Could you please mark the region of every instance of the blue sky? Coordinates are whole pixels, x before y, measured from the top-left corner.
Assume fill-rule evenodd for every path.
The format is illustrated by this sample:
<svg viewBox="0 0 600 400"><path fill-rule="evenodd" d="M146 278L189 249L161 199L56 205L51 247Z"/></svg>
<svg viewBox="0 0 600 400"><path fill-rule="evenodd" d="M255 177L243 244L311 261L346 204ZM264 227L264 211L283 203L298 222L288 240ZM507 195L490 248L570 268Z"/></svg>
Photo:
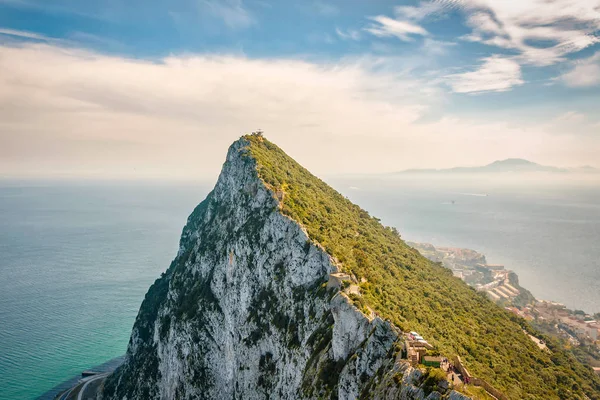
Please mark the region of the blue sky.
<svg viewBox="0 0 600 400"><path fill-rule="evenodd" d="M600 146L600 0L502 0L376 1L356 0L284 2L269 0L83 1L0 0L0 102L5 106L0 124L0 163L5 175L181 176L214 173L228 143L242 133L260 125L272 139L317 172L381 172L416 167L441 167L485 163L497 158L524 157L547 164L566 165L596 164Z"/></svg>

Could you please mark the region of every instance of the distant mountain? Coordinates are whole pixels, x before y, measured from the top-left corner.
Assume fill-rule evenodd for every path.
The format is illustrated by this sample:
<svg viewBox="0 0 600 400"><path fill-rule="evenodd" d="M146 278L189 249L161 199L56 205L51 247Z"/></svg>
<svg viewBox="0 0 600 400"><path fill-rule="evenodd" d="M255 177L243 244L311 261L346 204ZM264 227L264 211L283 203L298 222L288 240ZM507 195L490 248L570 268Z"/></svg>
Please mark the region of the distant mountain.
<svg viewBox="0 0 600 400"><path fill-rule="evenodd" d="M551 166L545 166L524 159L512 158L496 161L483 167L475 168L473 169L480 169L487 172L532 172L536 171L545 172L568 172L568 170Z"/></svg>
<svg viewBox="0 0 600 400"><path fill-rule="evenodd" d="M600 169L598 169L588 165L589 166L585 166L577 167L569 169L570 172L583 173L599 173L600 171Z"/></svg>
<svg viewBox="0 0 600 400"><path fill-rule="evenodd" d="M562 168L551 166L547 166L535 163L524 159L514 158L507 158L509 159L495 161L484 166L472 167L458 167L447 169L411 169L402 171L399 173L510 173L533 172L568 173L598 173L600 170L590 166L586 166L574 168Z"/></svg>

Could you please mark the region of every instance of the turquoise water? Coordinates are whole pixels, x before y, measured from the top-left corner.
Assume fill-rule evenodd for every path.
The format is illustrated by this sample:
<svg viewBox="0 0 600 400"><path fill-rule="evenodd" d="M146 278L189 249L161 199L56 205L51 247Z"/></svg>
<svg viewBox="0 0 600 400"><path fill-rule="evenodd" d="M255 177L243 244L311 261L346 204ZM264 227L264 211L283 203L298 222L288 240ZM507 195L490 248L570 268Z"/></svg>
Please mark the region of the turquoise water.
<svg viewBox="0 0 600 400"><path fill-rule="evenodd" d="M188 214L209 190L209 185L144 184L0 183L0 400L33 399L83 370L121 355L125 352L131 328L141 301L150 284L164 271L176 253L179 236ZM504 264L518 273L524 286L541 298L553 299L587 311L600 311L600 186L574 183L537 182L518 184L485 180L450 181L420 178L384 179L330 179L336 188L381 219L384 224L397 226L405 239L430 242L435 244L474 248L486 254L489 262Z"/></svg>
<svg viewBox="0 0 600 400"><path fill-rule="evenodd" d="M114 185L3 183L0 188L0 399L12 400L33 399L61 382L81 373L85 369L124 354L133 322L143 297L149 286L166 268L176 253L180 233L188 214L207 192L205 188L195 186L124 184Z"/></svg>
<svg viewBox="0 0 600 400"><path fill-rule="evenodd" d="M351 199L381 219L383 224L397 227L406 240L431 243L440 246L467 247L485 254L489 263L502 264L519 275L521 285L531 291L537 298L561 302L573 309L582 309L588 312L600 312L600 181L584 177L534 175L518 178L514 176L431 176L409 175L402 177L379 179L351 178L331 180L332 184Z"/></svg>

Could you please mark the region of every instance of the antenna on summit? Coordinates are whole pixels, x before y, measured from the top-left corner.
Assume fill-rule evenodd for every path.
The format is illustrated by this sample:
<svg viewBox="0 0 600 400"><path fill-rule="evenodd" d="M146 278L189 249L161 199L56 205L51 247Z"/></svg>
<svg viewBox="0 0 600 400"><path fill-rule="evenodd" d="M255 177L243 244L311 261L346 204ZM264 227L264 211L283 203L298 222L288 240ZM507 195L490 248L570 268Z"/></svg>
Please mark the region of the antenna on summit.
<svg viewBox="0 0 600 400"><path fill-rule="evenodd" d="M257 131L252 132L252 135L261 138L263 137L263 130L259 128L259 129L255 130Z"/></svg>

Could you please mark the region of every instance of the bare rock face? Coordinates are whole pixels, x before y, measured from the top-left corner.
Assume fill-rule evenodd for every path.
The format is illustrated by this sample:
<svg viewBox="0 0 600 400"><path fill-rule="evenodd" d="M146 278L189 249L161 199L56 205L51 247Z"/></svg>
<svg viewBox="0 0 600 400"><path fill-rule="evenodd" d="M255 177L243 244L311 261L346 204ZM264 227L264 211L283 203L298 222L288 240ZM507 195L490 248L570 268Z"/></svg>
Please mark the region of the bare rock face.
<svg viewBox="0 0 600 400"><path fill-rule="evenodd" d="M241 139L232 145L215 188L190 216L182 233L179 252L169 268L150 288L141 307L132 332L125 362L105 383L102 399L267 399L328 398L355 399L370 392L374 398L428 399L418 387L418 373L406 364L397 362L395 345L399 332L390 324L378 318L369 319L337 288L326 288L329 275L338 271L335 263L323 249L311 241L301 226L280 212L277 198L257 175L255 162L246 151L247 140ZM402 380L392 377L402 374Z"/></svg>

